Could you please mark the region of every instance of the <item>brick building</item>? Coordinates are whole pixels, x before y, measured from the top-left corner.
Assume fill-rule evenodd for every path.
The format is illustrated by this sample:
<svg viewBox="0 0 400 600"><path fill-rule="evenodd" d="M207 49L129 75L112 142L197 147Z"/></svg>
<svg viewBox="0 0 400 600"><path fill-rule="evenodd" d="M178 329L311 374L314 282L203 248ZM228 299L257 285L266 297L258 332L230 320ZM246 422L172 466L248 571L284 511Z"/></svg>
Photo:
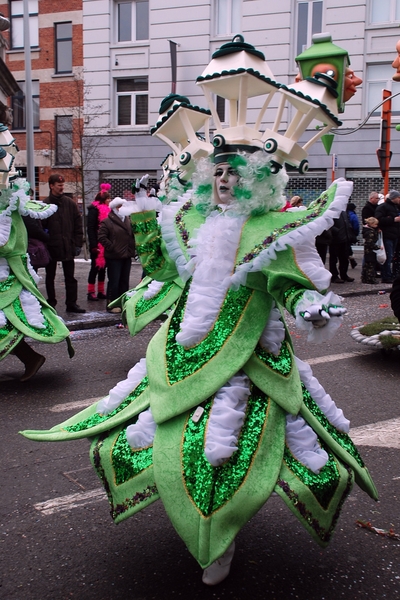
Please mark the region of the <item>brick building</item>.
<svg viewBox="0 0 400 600"><path fill-rule="evenodd" d="M29 0L29 7L34 133L34 142L35 188L37 196L43 199L48 195L48 177L53 172L61 172L66 180L65 192L79 200L82 195L81 185L80 152L83 123L82 107L83 103L83 61L82 0ZM25 68L23 30L23 2L19 0L9 0L8 4L0 0L0 11L11 21L10 31L3 32L9 47L6 53L6 63L18 83L20 90L11 96L9 103L13 111L12 133L20 150L15 164L25 175L26 169L25 90Z"/></svg>

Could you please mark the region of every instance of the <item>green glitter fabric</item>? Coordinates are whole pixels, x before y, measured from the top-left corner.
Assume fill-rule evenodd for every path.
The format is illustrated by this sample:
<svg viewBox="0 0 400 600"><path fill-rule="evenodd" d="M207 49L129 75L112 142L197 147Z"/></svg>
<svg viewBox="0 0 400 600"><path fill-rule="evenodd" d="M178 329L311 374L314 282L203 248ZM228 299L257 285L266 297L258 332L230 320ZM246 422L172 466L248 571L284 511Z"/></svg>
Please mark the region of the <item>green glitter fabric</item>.
<svg viewBox="0 0 400 600"><path fill-rule="evenodd" d="M14 284L17 279L15 275L11 273L10 273L8 277L4 280L0 282L0 293L3 293L9 291Z"/></svg>
<svg viewBox="0 0 400 600"><path fill-rule="evenodd" d="M255 351L256 356L265 364L272 369L277 372L284 376L288 376L291 372L292 368L292 357L290 352L286 341L283 341L278 356L276 356L272 353L268 352L259 344L257 344Z"/></svg>
<svg viewBox="0 0 400 600"><path fill-rule="evenodd" d="M165 283L159 291L152 298L146 299L142 296L138 301L135 306L135 316L139 317L141 315L148 311L158 304L167 296L170 291L176 284L173 282L169 283Z"/></svg>
<svg viewBox="0 0 400 600"><path fill-rule="evenodd" d="M279 479L276 486L276 491L284 500L293 513L308 530L317 543L324 547L328 544L331 538L343 505L353 486L354 482L353 472L345 465L341 466L340 486L338 485L337 492L334 497L331 497L330 505L327 511L320 509L318 504L312 503L304 492L300 480L293 479L290 483L283 478Z"/></svg>
<svg viewBox="0 0 400 600"><path fill-rule="evenodd" d="M107 432L94 439L91 446L90 455L93 466L105 489L110 505L110 513L113 520L118 523L141 510L159 498L157 487L154 482L153 471L150 460L147 468L128 469L119 473L119 483L116 482L116 476L113 463L109 460L111 455L110 446L115 436L115 431ZM127 460L131 462L132 456L137 452L133 451L128 458L128 449L125 447ZM120 427L117 433L117 440L120 436ZM133 477L128 476L135 470ZM144 460L140 463L144 466ZM121 447L125 445L122 441Z"/></svg>
<svg viewBox="0 0 400 600"><path fill-rule="evenodd" d="M55 329L45 317L44 314L44 322L45 328L39 328L35 327L29 323L22 308L22 305L18 296L13 303L13 308L16 315L24 325L32 331L44 337L52 337L55 333Z"/></svg>
<svg viewBox="0 0 400 600"><path fill-rule="evenodd" d="M254 453L258 449L259 440L264 424L268 406L268 398L259 390L254 390L249 399L245 421L242 428L238 444L239 448L226 463L218 467L213 467L206 458L204 452L204 445L206 426L212 403L208 402L205 407L205 413L198 423L194 423L192 419L193 411L189 416L184 434L182 458L184 479L189 494L198 508L204 516L209 516L228 501L239 487L243 481L251 464Z"/></svg>
<svg viewBox="0 0 400 600"><path fill-rule="evenodd" d="M339 473L336 461L333 455L327 447L319 440L320 445L328 454L329 458L327 462L321 470L319 474L314 473L313 471L298 461L292 454L286 444L284 454L284 460L287 466L301 481L304 485L308 487L322 507L327 510L332 497L337 489L339 480Z"/></svg>
<svg viewBox="0 0 400 600"><path fill-rule="evenodd" d="M115 409L107 415L102 415L98 413L95 413L90 417L73 425L64 427L64 430L70 432L82 431L93 427L108 420L123 410L132 403L135 399L139 397L147 387L149 382L146 376L138 385L132 393L128 395L124 401Z"/></svg>
<svg viewBox="0 0 400 600"><path fill-rule="evenodd" d="M135 235L139 234L146 235L154 231L160 232L160 229L156 219L152 218L145 221L140 222L132 221L132 228Z"/></svg>
<svg viewBox="0 0 400 600"><path fill-rule="evenodd" d="M295 309L297 304L301 299L304 293L304 289L302 287L300 290L298 286L293 286L288 289L284 292L285 306L286 310L293 316L295 316Z"/></svg>
<svg viewBox="0 0 400 600"><path fill-rule="evenodd" d="M223 303L219 317L205 339L194 347L186 349L175 341L175 337L179 331L187 298L189 286L188 282L169 325L166 353L167 359L167 372L169 383L173 384L189 376L199 369L218 353L228 338L233 332L252 294L253 290L241 286L238 291L229 290Z"/></svg>
<svg viewBox="0 0 400 600"><path fill-rule="evenodd" d="M306 406L312 414L321 424L331 437L354 458L360 467L364 468L365 465L358 450L352 441L349 435L336 429L329 421L313 399L307 389L303 385L303 398Z"/></svg>
<svg viewBox="0 0 400 600"><path fill-rule="evenodd" d="M133 449L129 444L126 437L126 428L119 435L112 450L112 463L115 474L115 482L117 486L124 483L152 465L153 447L151 446L145 448ZM131 422L136 422L137 418Z"/></svg>
<svg viewBox="0 0 400 600"><path fill-rule="evenodd" d="M160 240L156 239L152 241L148 241L145 243L141 244L137 244L137 250L140 255L145 254L150 254L155 252L159 246L159 241Z"/></svg>

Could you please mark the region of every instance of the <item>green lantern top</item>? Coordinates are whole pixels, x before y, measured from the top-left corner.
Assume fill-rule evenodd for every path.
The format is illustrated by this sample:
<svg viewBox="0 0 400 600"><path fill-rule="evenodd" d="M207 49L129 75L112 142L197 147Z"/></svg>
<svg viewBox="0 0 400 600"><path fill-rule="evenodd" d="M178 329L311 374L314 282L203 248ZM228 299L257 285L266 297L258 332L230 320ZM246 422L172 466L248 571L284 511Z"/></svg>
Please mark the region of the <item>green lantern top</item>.
<svg viewBox="0 0 400 600"><path fill-rule="evenodd" d="M315 34L312 39L312 45L299 55L295 59L299 66L301 79L306 79L318 84L326 86L337 100L338 108L339 112L343 112L345 99L344 97L345 79L345 74L350 62L349 56L347 51L332 43L332 39L330 33L322 33L320 34Z"/></svg>

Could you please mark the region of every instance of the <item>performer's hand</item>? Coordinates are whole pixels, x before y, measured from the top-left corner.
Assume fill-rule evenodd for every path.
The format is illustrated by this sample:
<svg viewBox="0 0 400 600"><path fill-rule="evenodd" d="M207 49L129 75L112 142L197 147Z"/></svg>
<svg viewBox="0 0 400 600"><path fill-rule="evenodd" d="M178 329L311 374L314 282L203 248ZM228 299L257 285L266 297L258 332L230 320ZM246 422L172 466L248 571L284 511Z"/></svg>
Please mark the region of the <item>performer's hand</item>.
<svg viewBox="0 0 400 600"><path fill-rule="evenodd" d="M91 249L91 252L90 250L92 256L95 257L99 254L99 249L96 247L95 247Z"/></svg>
<svg viewBox="0 0 400 600"><path fill-rule="evenodd" d="M81 247L76 247L75 250L75 256L79 256L81 252Z"/></svg>
<svg viewBox="0 0 400 600"><path fill-rule="evenodd" d="M322 304L313 304L308 307L304 312L300 313L304 320L312 323L315 328L319 328L323 327L327 324L331 317L339 317L344 315L347 311L343 306L330 304L326 305Z"/></svg>
<svg viewBox="0 0 400 600"><path fill-rule="evenodd" d="M147 175L142 176L142 178L136 180L136 190L135 197L136 201L139 198L147 197L147 185L149 177L148 173Z"/></svg>

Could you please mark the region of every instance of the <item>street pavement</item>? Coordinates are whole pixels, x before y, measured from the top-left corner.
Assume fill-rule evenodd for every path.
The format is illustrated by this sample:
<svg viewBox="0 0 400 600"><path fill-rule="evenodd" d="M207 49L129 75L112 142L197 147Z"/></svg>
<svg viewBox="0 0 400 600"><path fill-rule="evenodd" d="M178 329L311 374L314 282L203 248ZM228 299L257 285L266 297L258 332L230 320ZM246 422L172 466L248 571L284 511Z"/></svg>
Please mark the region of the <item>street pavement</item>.
<svg viewBox="0 0 400 600"><path fill-rule="evenodd" d="M379 502L372 500L356 486L345 503L331 542L325 550L320 549L277 497L272 497L237 536L237 548L229 578L216 588L208 588L201 583L201 570L177 535L159 502L117 526L111 520L105 493L90 464L87 440L57 444L32 442L17 434L22 429L45 429L65 420L107 393L145 353L148 342L161 323L152 323L133 339L127 330L114 327L120 319L105 312L105 303L89 303L85 301L88 264L77 260L79 304L89 311L88 315L70 315L60 311L71 327L76 356L69 361L65 342L51 346L37 343L33 346L46 355L46 362L35 378L24 384L18 381L22 366L14 356L0 362L1 409L0 434L2 453L0 500L0 551L2 567L0 571L0 597L9 600L160 600L179 598L195 600L278 600L400 599L400 459L399 352L385 354L355 343L350 334L351 328L390 313L389 286L364 286L359 282L361 259L358 266L348 273L356 279L354 283L335 285L334 290L343 296L348 312L334 339L321 345L311 345L289 316L288 323L297 356L311 365L314 374L351 421L351 433L375 481L379 494ZM132 286L140 279L141 267L133 264ZM64 309L61 270L59 276L59 308ZM363 521L370 529L357 526L357 521Z"/></svg>

